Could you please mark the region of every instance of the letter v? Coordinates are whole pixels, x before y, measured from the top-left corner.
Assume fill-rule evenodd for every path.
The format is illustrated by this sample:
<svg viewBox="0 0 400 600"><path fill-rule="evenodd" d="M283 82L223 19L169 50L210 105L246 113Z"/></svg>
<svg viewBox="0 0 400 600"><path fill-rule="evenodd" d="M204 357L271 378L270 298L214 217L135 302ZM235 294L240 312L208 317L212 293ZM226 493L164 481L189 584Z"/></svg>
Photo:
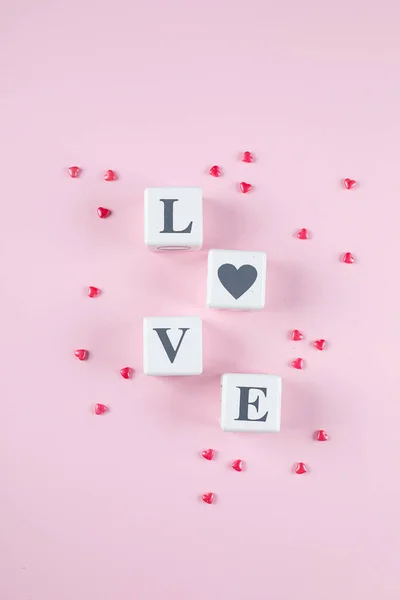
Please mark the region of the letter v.
<svg viewBox="0 0 400 600"><path fill-rule="evenodd" d="M179 341L177 345L176 349L174 349L169 338L167 332L172 328L154 328L154 330L157 334L164 348L171 363L173 363L176 357L184 337L186 333L190 328L179 328L182 333Z"/></svg>

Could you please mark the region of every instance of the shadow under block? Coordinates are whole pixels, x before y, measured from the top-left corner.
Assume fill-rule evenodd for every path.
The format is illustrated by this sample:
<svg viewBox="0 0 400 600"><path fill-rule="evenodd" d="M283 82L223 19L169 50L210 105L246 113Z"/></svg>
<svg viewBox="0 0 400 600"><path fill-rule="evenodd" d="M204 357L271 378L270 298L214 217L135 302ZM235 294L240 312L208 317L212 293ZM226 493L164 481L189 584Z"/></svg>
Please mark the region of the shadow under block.
<svg viewBox="0 0 400 600"><path fill-rule="evenodd" d="M221 382L221 413L220 424L223 431L236 432L279 432L281 420L281 400L282 382L281 377L275 375L261 374L245 374L236 373L222 375Z"/></svg>
<svg viewBox="0 0 400 600"><path fill-rule="evenodd" d="M211 249L208 256L207 291L207 306L212 308L242 310L259 310L265 307L266 270L267 257L264 252Z"/></svg>
<svg viewBox="0 0 400 600"><path fill-rule="evenodd" d="M144 194L144 230L145 244L152 250L199 250L203 242L203 227L202 190L198 187L158 187L156 188L146 188Z"/></svg>
<svg viewBox="0 0 400 600"><path fill-rule="evenodd" d="M184 317L147 317L143 319L143 370L146 375L159 376L180 376L201 374L203 369L202 350L202 320L198 317Z"/></svg>

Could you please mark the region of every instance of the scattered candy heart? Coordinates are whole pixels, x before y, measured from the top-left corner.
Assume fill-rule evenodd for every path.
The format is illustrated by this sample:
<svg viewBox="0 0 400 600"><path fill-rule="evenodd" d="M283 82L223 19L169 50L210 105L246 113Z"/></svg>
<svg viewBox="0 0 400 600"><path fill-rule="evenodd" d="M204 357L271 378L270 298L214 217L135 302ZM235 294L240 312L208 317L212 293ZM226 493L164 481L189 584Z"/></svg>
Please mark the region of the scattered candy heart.
<svg viewBox="0 0 400 600"><path fill-rule="evenodd" d="M98 288L94 286L90 286L88 287L88 291L87 293L90 298L93 298L97 296L101 293L99 288Z"/></svg>
<svg viewBox="0 0 400 600"><path fill-rule="evenodd" d="M317 430L314 435L315 440L320 441L328 441L329 439L329 437L327 433L323 430Z"/></svg>
<svg viewBox="0 0 400 600"><path fill-rule="evenodd" d="M133 369L130 367L125 367L120 370L120 372L121 376L125 379L129 379L131 378L133 373Z"/></svg>
<svg viewBox="0 0 400 600"><path fill-rule="evenodd" d="M323 350L326 344L326 341L323 339L319 339L321 340L316 340L313 342L313 346L317 349L321 351Z"/></svg>
<svg viewBox="0 0 400 600"><path fill-rule="evenodd" d="M357 182L355 180L348 178L347 178L343 180L343 184L346 189L351 189L356 186Z"/></svg>
<svg viewBox="0 0 400 600"><path fill-rule="evenodd" d="M80 168L77 166L73 166L68 168L68 172L71 178L76 178L79 176L80 172Z"/></svg>
<svg viewBox="0 0 400 600"><path fill-rule="evenodd" d="M74 352L74 353L77 358L81 361L86 360L88 357L88 351L84 349L79 349Z"/></svg>
<svg viewBox="0 0 400 600"><path fill-rule="evenodd" d="M349 264L353 264L355 262L355 258L350 252L346 252L342 257L342 262Z"/></svg>
<svg viewBox="0 0 400 600"><path fill-rule="evenodd" d="M248 163L250 163L254 161L254 158L250 151L245 151L243 154L242 161Z"/></svg>
<svg viewBox="0 0 400 600"><path fill-rule="evenodd" d="M291 339L294 341L301 341L303 338L304 337L302 332L297 329L293 329L291 333Z"/></svg>
<svg viewBox="0 0 400 600"><path fill-rule="evenodd" d="M104 175L104 180L107 181L115 181L117 177L114 171L112 170L107 170Z"/></svg>
<svg viewBox="0 0 400 600"><path fill-rule="evenodd" d="M208 504L212 504L214 502L215 496L214 494L210 492L211 493L206 493L202 495L202 501Z"/></svg>
<svg viewBox="0 0 400 600"><path fill-rule="evenodd" d="M296 474L304 474L307 472L307 468L305 464L302 462L298 462L295 467L295 470Z"/></svg>
<svg viewBox="0 0 400 600"><path fill-rule="evenodd" d="M240 188L242 193L247 193L252 189L252 185L248 183L245 182L241 182L240 184Z"/></svg>
<svg viewBox="0 0 400 600"><path fill-rule="evenodd" d="M239 459L237 460L235 460L231 465L232 468L237 471L240 472L243 470L243 461Z"/></svg>
<svg viewBox="0 0 400 600"><path fill-rule="evenodd" d="M215 177L220 177L221 173L221 170L219 166L215 165L211 167L209 171L210 175L214 176Z"/></svg>
<svg viewBox="0 0 400 600"><path fill-rule="evenodd" d="M293 368L298 369L303 369L304 361L302 358L295 358L297 359L293 360L291 364Z"/></svg>
<svg viewBox="0 0 400 600"><path fill-rule="evenodd" d="M309 234L307 229L305 228L303 228L297 231L299 232L296 233L296 237L301 240L306 240L309 238Z"/></svg>
<svg viewBox="0 0 400 600"><path fill-rule="evenodd" d="M207 450L203 450L201 454L203 458L210 461L211 460L214 458L215 452L213 449L205 449Z"/></svg>
<svg viewBox="0 0 400 600"><path fill-rule="evenodd" d="M111 214L111 211L109 209L102 207L98 207L97 209L97 213L98 215L101 219L106 218Z"/></svg>
<svg viewBox="0 0 400 600"><path fill-rule="evenodd" d="M109 410L107 406L102 404L96 404L94 409L96 415L101 415L105 413Z"/></svg>

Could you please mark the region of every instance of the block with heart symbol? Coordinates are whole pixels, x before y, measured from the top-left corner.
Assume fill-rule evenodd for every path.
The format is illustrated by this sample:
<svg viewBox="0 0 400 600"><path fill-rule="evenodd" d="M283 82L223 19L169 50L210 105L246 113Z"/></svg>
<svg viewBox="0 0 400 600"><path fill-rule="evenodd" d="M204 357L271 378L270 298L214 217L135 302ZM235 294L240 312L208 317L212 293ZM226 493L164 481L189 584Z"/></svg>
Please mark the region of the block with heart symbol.
<svg viewBox="0 0 400 600"><path fill-rule="evenodd" d="M266 254L262 252L227 250L213 250L208 252L207 306L214 308L244 310L253 310L262 309L265 304L266 270Z"/></svg>
<svg viewBox="0 0 400 600"><path fill-rule="evenodd" d="M279 376L266 374L247 374L235 373L222 375L221 384L222 393L221 402L221 413L220 424L223 431L236 432L279 432L281 419L281 399L282 381Z"/></svg>
<svg viewBox="0 0 400 600"><path fill-rule="evenodd" d="M203 369L202 360L202 320L198 317L146 317L143 321L143 370L146 375L159 376L173 376L196 375L201 374Z"/></svg>
<svg viewBox="0 0 400 600"><path fill-rule="evenodd" d="M152 250L197 250L202 247L203 237L202 190L198 187L158 187L145 189L144 200L145 244Z"/></svg>

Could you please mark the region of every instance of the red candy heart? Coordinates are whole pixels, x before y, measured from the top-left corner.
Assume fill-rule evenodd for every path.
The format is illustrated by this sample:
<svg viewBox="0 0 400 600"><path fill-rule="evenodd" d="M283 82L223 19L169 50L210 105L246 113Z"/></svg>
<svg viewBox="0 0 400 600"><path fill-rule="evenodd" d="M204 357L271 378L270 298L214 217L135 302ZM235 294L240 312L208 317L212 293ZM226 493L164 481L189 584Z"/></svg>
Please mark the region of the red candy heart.
<svg viewBox="0 0 400 600"><path fill-rule="evenodd" d="M291 333L291 339L294 341L301 341L303 338L304 337L302 331L301 333L298 329L294 329Z"/></svg>
<svg viewBox="0 0 400 600"><path fill-rule="evenodd" d="M219 166L215 165L211 167L209 171L210 175L214 176L215 177L220 177L221 173L221 170Z"/></svg>
<svg viewBox="0 0 400 600"><path fill-rule="evenodd" d="M326 344L326 341L323 339L319 339L321 340L316 340L313 342L313 346L317 349L321 351L323 350Z"/></svg>
<svg viewBox="0 0 400 600"><path fill-rule="evenodd" d="M125 379L129 379L131 378L133 373L133 369L129 367L125 367L120 370L120 372L121 376Z"/></svg>
<svg viewBox="0 0 400 600"><path fill-rule="evenodd" d="M100 293L100 289L94 286L90 286L88 287L88 291L87 293L90 298L93 298L99 295Z"/></svg>
<svg viewBox="0 0 400 600"><path fill-rule="evenodd" d="M239 459L237 460L235 460L231 465L232 468L237 471L240 472L243 470L243 461Z"/></svg>
<svg viewBox="0 0 400 600"><path fill-rule="evenodd" d="M202 495L202 501L208 504L212 504L213 503L215 499L215 495L214 494L210 492L211 493L206 493Z"/></svg>
<svg viewBox="0 0 400 600"><path fill-rule="evenodd" d="M98 207L97 209L97 213L98 215L101 219L106 218L111 214L111 211L109 209L102 207Z"/></svg>
<svg viewBox="0 0 400 600"><path fill-rule="evenodd" d="M357 182L354 180L347 178L343 180L343 184L346 189L351 189L356 186Z"/></svg>
<svg viewBox="0 0 400 600"><path fill-rule="evenodd" d="M118 178L113 170L107 170L104 175L104 180L107 181L114 181Z"/></svg>
<svg viewBox="0 0 400 600"><path fill-rule="evenodd" d="M207 460L211 460L214 458L215 452L213 449L209 449L202 451L201 456Z"/></svg>
<svg viewBox="0 0 400 600"><path fill-rule="evenodd" d="M291 364L293 368L298 369L303 369L304 361L302 358L295 358L297 359L293 360Z"/></svg>
<svg viewBox="0 0 400 600"><path fill-rule="evenodd" d="M320 441L328 441L329 439L329 437L327 433L323 430L317 430L314 435L315 440Z"/></svg>
<svg viewBox="0 0 400 600"><path fill-rule="evenodd" d="M241 182L240 184L240 188L242 193L247 193L252 189L252 185L248 183L245 182Z"/></svg>
<svg viewBox="0 0 400 600"><path fill-rule="evenodd" d="M254 158L250 151L245 151L243 154L242 161L248 163L250 163L254 161Z"/></svg>
<svg viewBox="0 0 400 600"><path fill-rule="evenodd" d="M303 228L297 231L299 232L296 233L296 237L301 240L307 240L309 237L308 230L305 228Z"/></svg>
<svg viewBox="0 0 400 600"><path fill-rule="evenodd" d="M76 178L78 177L80 172L80 168L77 166L73 166L68 168L68 172L71 178Z"/></svg>
<svg viewBox="0 0 400 600"><path fill-rule="evenodd" d="M350 252L346 252L342 257L342 262L349 264L353 264L355 262L355 258Z"/></svg>
<svg viewBox="0 0 400 600"><path fill-rule="evenodd" d="M77 358L81 361L86 360L88 357L88 351L84 349L79 349L74 352L74 353Z"/></svg>
<svg viewBox="0 0 400 600"><path fill-rule="evenodd" d="M107 406L102 404L96 404L94 410L96 415L101 415L105 413L109 410Z"/></svg>
<svg viewBox="0 0 400 600"><path fill-rule="evenodd" d="M302 462L298 462L295 467L295 470L296 474L304 474L307 472L307 468L305 464Z"/></svg>

